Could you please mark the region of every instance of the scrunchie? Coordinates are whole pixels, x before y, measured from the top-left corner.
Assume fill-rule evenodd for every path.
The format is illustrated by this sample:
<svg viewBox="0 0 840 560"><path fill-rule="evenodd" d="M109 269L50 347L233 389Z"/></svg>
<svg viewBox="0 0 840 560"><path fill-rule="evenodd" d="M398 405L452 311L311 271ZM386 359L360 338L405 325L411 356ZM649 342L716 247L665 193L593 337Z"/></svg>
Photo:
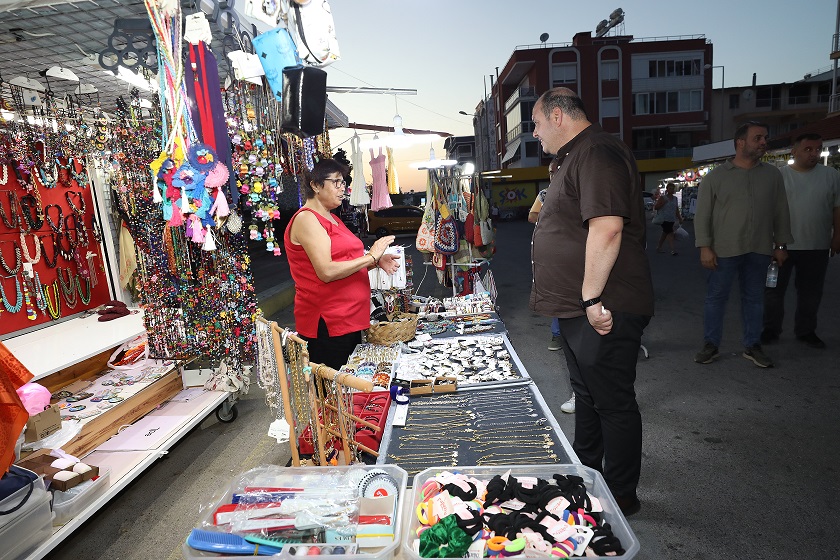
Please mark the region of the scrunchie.
<svg viewBox="0 0 840 560"><path fill-rule="evenodd" d="M422 558L462 558L474 540L462 529L457 525L458 519L457 515L449 515L422 533L420 537L419 553Z"/></svg>

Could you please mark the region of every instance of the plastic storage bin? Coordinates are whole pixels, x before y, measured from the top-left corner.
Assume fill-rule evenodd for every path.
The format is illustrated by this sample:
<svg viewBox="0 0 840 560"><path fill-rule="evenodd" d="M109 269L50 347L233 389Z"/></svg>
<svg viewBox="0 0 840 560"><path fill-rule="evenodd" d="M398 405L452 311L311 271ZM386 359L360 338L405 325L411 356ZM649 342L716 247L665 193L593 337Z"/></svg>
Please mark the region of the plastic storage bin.
<svg viewBox="0 0 840 560"><path fill-rule="evenodd" d="M12 514L0 516L0 543L4 543L0 550L0 560L17 560L38 546L52 535L52 513L50 509L50 499L42 478L38 477L31 494L23 506ZM0 511L5 511L19 504L29 490L28 485L0 502Z"/></svg>
<svg viewBox="0 0 840 560"><path fill-rule="evenodd" d="M414 550L414 543L417 539L416 532L420 524L414 512L421 500L419 493L425 482L442 472L446 471L469 475L482 480L489 480L496 476L510 472L514 477L528 476L551 480L554 474L581 476L584 481L588 492L600 501L603 511L603 518L611 526L613 533L620 541L625 551L624 555L616 557L592 557L596 558L619 558L626 560L633 558L639 551L639 543L619 508L600 473L585 466L573 464L555 464L551 465L496 466L481 467L477 466L438 467L427 469L415 475L411 495L409 519L404 520L405 530L403 537L402 552L405 559L417 560L421 558Z"/></svg>
<svg viewBox="0 0 840 560"><path fill-rule="evenodd" d="M355 553L346 555L320 554L320 558L328 558L332 560L392 560L399 549L403 532L403 513L408 495L406 490L408 477L406 471L395 465L358 465L339 467L297 467L283 468L280 477L273 480L272 485L278 487L308 487L317 488L322 486L318 481L324 474L334 474L339 475L351 469L374 470L383 470L394 478L398 485L398 500L395 513L394 539L391 544L380 549L359 549ZM227 560L240 560L253 559L254 555L222 555L193 549L187 545L186 540L182 545L182 553L185 560L212 558ZM211 521L213 513L217 507L230 502L234 490L232 486L213 508L209 509L198 524L199 529ZM290 559L295 557L286 548L280 553L272 557Z"/></svg>
<svg viewBox="0 0 840 560"><path fill-rule="evenodd" d="M110 486L110 468L100 469L100 475L94 480L86 481L64 492L58 491L54 492L53 503L53 510L54 514L53 525L60 526L70 521L97 498L104 494Z"/></svg>

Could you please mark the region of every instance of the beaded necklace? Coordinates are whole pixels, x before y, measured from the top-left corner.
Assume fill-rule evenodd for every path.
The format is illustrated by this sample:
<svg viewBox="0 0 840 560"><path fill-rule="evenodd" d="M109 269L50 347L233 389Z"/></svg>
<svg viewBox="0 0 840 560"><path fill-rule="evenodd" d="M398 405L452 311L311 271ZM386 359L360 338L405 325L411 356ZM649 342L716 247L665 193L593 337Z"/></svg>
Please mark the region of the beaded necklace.
<svg viewBox="0 0 840 560"><path fill-rule="evenodd" d="M75 191L69 190L65 192L65 198L72 211L78 215L84 215L86 208L86 203L84 199L82 191ZM76 195L78 198L80 203L80 207L77 207L73 201L73 197L70 195Z"/></svg>
<svg viewBox="0 0 840 560"><path fill-rule="evenodd" d="M31 303L31 298L27 280L24 280L23 285L23 293L26 309L27 318L33 321L37 319L37 314Z"/></svg>
<svg viewBox="0 0 840 560"><path fill-rule="evenodd" d="M89 305L91 298L91 283L90 278L85 278L84 281L86 286L86 290L83 294L82 287L82 280L81 276L76 276L76 284L79 296L83 305Z"/></svg>
<svg viewBox="0 0 840 560"><path fill-rule="evenodd" d="M63 217L64 219L62 208L57 204L48 204L44 210L45 217L48 224L51 229L56 233L61 234L63 230L64 226ZM51 208L56 208L58 212L58 217L55 223L51 217L49 212Z"/></svg>
<svg viewBox="0 0 840 560"><path fill-rule="evenodd" d="M13 268L9 266L2 254L2 246L0 246L0 264L5 271L10 275L16 275L19 271L22 265L22 259L21 250L15 241L12 241L15 257L15 265Z"/></svg>
<svg viewBox="0 0 840 560"><path fill-rule="evenodd" d="M40 202L32 195L25 195L19 199L19 204L25 220L28 226L27 231L38 230L44 225L44 217L42 208ZM35 211L33 212L33 205Z"/></svg>
<svg viewBox="0 0 840 560"><path fill-rule="evenodd" d="M43 285L44 294L48 313L50 317L54 320L58 319L61 315L61 302L59 293L58 282L56 281L48 285ZM50 293L50 288L52 288L52 296Z"/></svg>
<svg viewBox="0 0 840 560"><path fill-rule="evenodd" d="M38 238L36 234L32 232L32 235L35 241L35 254L34 259L29 253L28 246L26 242L26 237L28 234L24 233L20 233L20 240L23 256L27 263L35 264L41 261L41 246Z"/></svg>
<svg viewBox="0 0 840 560"><path fill-rule="evenodd" d="M33 290L35 294L36 300L36 307L44 313L47 306L45 297L44 296L44 291L43 286L40 281L39 273L36 270L34 273L33 286Z"/></svg>
<svg viewBox="0 0 840 560"><path fill-rule="evenodd" d="M14 229L18 228L20 221L18 210L17 194L13 191L7 191L7 195L10 205L10 211L12 218L10 221L1 202L0 204L0 217L5 225L10 229ZM4 166L4 170L8 173L8 168Z"/></svg>
<svg viewBox="0 0 840 560"><path fill-rule="evenodd" d="M42 187L47 189L51 189L55 188L57 184L55 174L50 175L45 172L43 166L34 166L31 178L36 188Z"/></svg>
<svg viewBox="0 0 840 560"><path fill-rule="evenodd" d="M0 297L2 300L3 305L8 312L13 313L17 313L22 307L23 303L23 299L20 282L16 274L14 276L16 287L16 301L15 305L11 305L7 297L1 282L0 285Z"/></svg>
<svg viewBox="0 0 840 560"><path fill-rule="evenodd" d="M8 168L6 164L1 164L0 165L2 165L2 177L0 177L0 185L1 185L5 186L8 182Z"/></svg>
<svg viewBox="0 0 840 560"><path fill-rule="evenodd" d="M38 239L42 247L42 253L44 261L49 268L55 268L57 264L58 254L59 256L59 250L56 246L56 235L55 233L42 236L38 236ZM48 257L44 240L44 239L48 237L52 239L53 247L53 257L51 261Z"/></svg>

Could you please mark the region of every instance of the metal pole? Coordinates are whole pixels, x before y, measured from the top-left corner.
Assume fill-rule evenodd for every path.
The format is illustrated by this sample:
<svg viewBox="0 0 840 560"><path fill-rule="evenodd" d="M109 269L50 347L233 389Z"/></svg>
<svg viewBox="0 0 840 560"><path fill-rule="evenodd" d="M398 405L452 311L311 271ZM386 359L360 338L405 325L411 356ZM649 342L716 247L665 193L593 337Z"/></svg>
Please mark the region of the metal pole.
<svg viewBox="0 0 840 560"><path fill-rule="evenodd" d="M722 98L721 121L721 140L725 140L724 131L724 112L726 107L725 88L725 68L722 64L720 67L722 71L722 83L721 94Z"/></svg>
<svg viewBox="0 0 840 560"><path fill-rule="evenodd" d="M829 113L832 113L835 109L834 105L835 103L836 87L838 64L838 59L834 56L833 61L832 79L831 94L829 102ZM837 37L840 32L840 0L838 0L836 16L835 33L834 37L832 37L832 54L837 48Z"/></svg>

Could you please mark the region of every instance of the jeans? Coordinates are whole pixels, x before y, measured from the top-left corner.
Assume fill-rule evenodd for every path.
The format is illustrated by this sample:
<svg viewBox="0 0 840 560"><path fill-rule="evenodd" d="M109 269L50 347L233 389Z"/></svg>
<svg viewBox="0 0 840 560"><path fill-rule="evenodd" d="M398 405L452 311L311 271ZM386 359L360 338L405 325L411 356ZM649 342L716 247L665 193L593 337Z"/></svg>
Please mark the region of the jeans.
<svg viewBox="0 0 840 560"><path fill-rule="evenodd" d="M739 278L743 334L742 341L744 348L750 348L759 344L762 327L764 306L764 291L767 269L771 260L770 256L756 253L747 254L731 257L718 257L716 270L711 271L708 278L704 310L704 340L718 347L721 343L725 310L736 272Z"/></svg>
<svg viewBox="0 0 840 560"><path fill-rule="evenodd" d="M777 286L773 288L765 288L764 330L778 336L782 331L782 325L784 317L784 303L785 293L795 267L796 270L794 283L797 294L797 302L794 320L794 335L798 337L814 333L817 326L817 315L823 292L824 282L829 259L829 250L790 250L786 261L780 269Z"/></svg>
<svg viewBox="0 0 840 560"><path fill-rule="evenodd" d="M615 496L630 498L635 496L641 470L642 424L634 387L637 360L643 331L651 317L621 312L613 312L613 328L607 335L601 336L591 327L586 316L560 320L562 333L561 341L576 399L574 449L582 464L603 473L605 481Z"/></svg>
<svg viewBox="0 0 840 560"><path fill-rule="evenodd" d="M560 337L561 333L560 328L560 323L558 318L554 318L553 320L552 318L551 328L552 336L555 337Z"/></svg>

